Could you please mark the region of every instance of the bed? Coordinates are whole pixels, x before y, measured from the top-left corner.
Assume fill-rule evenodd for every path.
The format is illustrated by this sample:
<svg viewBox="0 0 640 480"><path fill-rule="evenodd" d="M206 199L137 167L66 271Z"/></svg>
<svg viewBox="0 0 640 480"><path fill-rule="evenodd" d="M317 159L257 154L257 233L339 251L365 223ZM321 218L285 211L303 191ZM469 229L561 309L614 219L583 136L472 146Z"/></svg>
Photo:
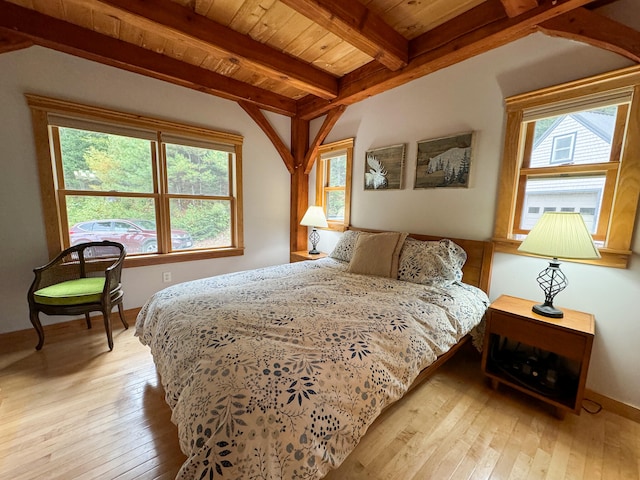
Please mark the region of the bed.
<svg viewBox="0 0 640 480"><path fill-rule="evenodd" d="M404 395L469 338L481 338L481 321L489 302L486 295L492 256L491 242L438 238L419 235L351 230L344 233L330 257L217 276L172 286L153 295L138 314L135 332L142 343L149 346L179 433L180 447L187 457L176 479L318 479L341 464L380 413Z"/></svg>

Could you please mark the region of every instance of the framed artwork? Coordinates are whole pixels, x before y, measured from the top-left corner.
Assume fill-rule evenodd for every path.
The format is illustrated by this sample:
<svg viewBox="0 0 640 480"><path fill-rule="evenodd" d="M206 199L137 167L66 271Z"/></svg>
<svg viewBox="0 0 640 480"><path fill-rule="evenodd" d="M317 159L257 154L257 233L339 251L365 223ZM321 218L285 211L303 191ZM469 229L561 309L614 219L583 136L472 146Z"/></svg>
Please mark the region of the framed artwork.
<svg viewBox="0 0 640 480"><path fill-rule="evenodd" d="M467 188L469 184L469 175L472 157L472 150L473 132L469 132L447 137L421 141L417 145L417 153L416 172L414 188L459 187Z"/></svg>
<svg viewBox="0 0 640 480"><path fill-rule="evenodd" d="M378 190L403 189L403 172L406 144L400 144L366 151L364 180L365 190Z"/></svg>

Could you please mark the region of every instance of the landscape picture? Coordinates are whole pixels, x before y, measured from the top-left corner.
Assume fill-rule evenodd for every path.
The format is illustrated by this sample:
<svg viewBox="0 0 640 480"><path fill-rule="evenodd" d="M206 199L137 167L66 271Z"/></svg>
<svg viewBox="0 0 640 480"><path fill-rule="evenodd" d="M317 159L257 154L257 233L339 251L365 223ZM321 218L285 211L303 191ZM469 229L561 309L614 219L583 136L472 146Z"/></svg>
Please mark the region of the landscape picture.
<svg viewBox="0 0 640 480"><path fill-rule="evenodd" d="M416 172L414 188L459 187L468 187L471 162L473 132L418 142Z"/></svg>
<svg viewBox="0 0 640 480"><path fill-rule="evenodd" d="M405 154L405 144L397 145L370 150L366 152L365 161L365 190L378 190L399 189L403 188L403 170Z"/></svg>

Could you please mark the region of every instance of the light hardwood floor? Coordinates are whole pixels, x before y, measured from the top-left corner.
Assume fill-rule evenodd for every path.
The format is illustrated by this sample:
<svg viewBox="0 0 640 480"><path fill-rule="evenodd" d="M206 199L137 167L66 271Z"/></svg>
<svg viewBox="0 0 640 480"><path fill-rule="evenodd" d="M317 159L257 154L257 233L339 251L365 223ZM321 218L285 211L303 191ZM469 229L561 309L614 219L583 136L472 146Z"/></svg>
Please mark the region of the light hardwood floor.
<svg viewBox="0 0 640 480"><path fill-rule="evenodd" d="M36 335L33 330L0 335L0 480L64 479L173 479L184 459L156 373L150 353L133 335L133 327L126 331L114 321L114 350L109 353L102 322L94 320L94 328L88 331L82 320L45 328L47 337L43 351L35 352ZM325 478L333 480L518 479L608 479L640 479L640 424L606 411L591 415L583 411L580 416L568 415L563 421L556 419L544 405L505 388L494 393L481 376L479 355L471 349L462 350L426 382L382 415L344 464Z"/></svg>

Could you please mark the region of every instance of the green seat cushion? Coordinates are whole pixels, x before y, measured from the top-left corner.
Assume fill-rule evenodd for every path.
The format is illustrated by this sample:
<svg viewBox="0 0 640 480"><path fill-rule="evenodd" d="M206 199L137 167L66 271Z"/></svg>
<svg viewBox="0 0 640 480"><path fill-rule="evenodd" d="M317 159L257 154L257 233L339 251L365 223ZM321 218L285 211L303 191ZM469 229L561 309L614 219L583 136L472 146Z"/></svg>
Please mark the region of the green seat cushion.
<svg viewBox="0 0 640 480"><path fill-rule="evenodd" d="M105 277L90 277L66 281L43 288L34 292L35 301L40 304L53 305L77 305L87 303L99 302L101 298L105 282Z"/></svg>

